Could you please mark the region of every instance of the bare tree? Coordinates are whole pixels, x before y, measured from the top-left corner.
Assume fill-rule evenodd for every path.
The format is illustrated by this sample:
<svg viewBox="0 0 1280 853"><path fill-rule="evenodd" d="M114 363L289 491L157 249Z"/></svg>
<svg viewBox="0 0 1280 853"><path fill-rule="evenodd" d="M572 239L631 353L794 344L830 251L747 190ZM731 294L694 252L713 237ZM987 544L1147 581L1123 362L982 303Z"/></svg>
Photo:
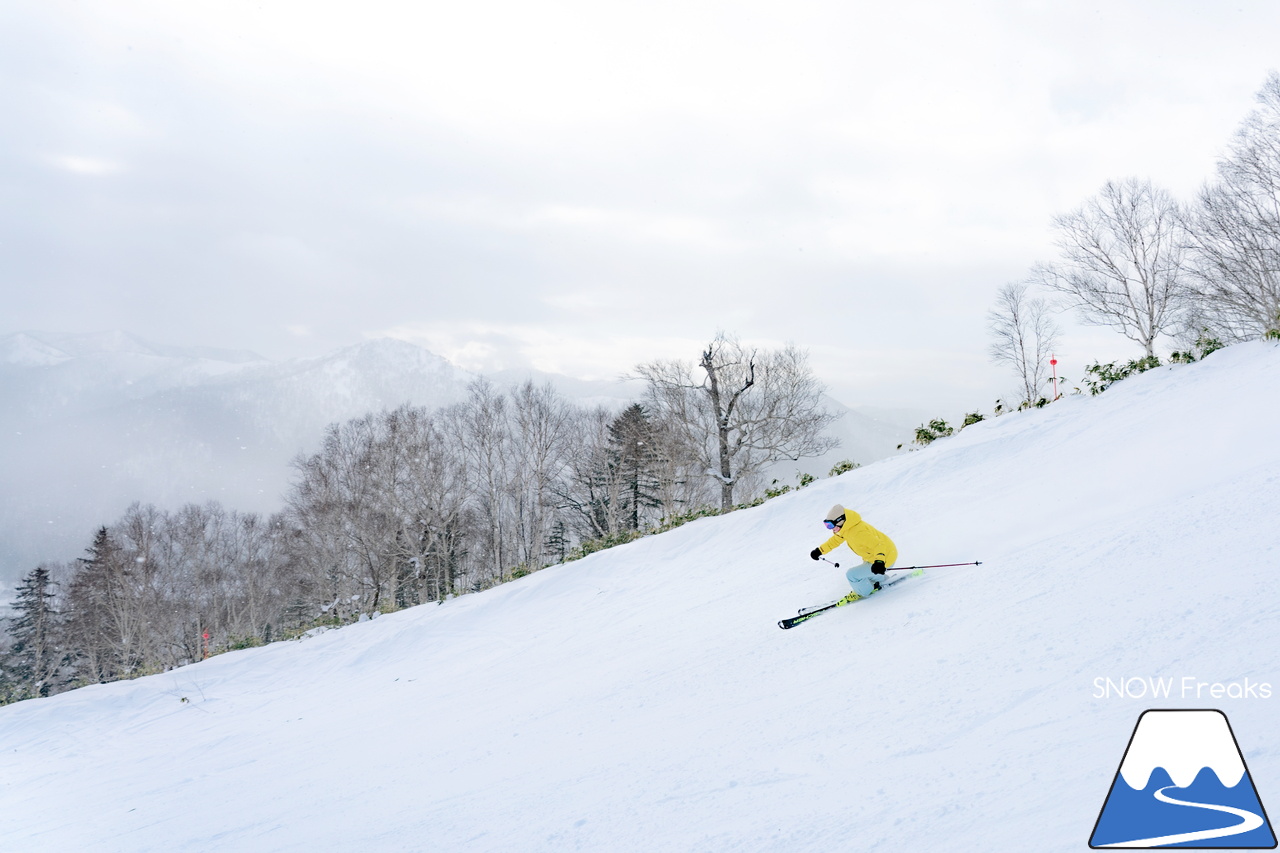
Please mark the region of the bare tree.
<svg viewBox="0 0 1280 853"><path fill-rule="evenodd" d="M526 381L511 392L511 432L512 478L510 483L514 503L517 561L529 570L542 569L546 559L546 543L555 520L556 501L553 496L553 484L558 481L570 454L570 407L548 383L538 387L531 381Z"/></svg>
<svg viewBox="0 0 1280 853"><path fill-rule="evenodd" d="M317 591L327 600L328 612L341 621L360 609L356 601L375 609L380 605L382 595L392 589L395 576L394 556L397 521L390 513L385 494L397 487L398 466L385 441L379 439L383 426L373 414L328 427L320 452L295 459L294 466L300 475L288 498L291 516L302 534L299 544L315 567L318 577Z"/></svg>
<svg viewBox="0 0 1280 853"><path fill-rule="evenodd" d="M1028 285L1024 283L1010 283L1000 288L996 305L988 314L988 327L992 337L989 353L992 361L1009 365L1019 377L1024 401L1034 403L1041 395L1040 390L1048 376L1048 361L1060 333L1059 328L1050 315L1050 307L1046 300L1028 297Z"/></svg>
<svg viewBox="0 0 1280 853"><path fill-rule="evenodd" d="M477 519L484 529L484 535L473 537L474 550L478 552L482 576L476 580L475 586L504 580L513 562L511 494L510 485L513 474L511 462L511 421L507 398L487 380L479 379L470 384L468 400L441 411L442 425L461 454Z"/></svg>
<svg viewBox="0 0 1280 853"><path fill-rule="evenodd" d="M396 541L397 588L396 603L402 607L428 600L440 600L453 593L463 556L463 524L469 499L461 453L451 443L433 416L424 409L405 406L386 416L399 422L397 428L387 432L405 447L401 457L406 468L396 479L396 488L384 492L402 526Z"/></svg>
<svg viewBox="0 0 1280 853"><path fill-rule="evenodd" d="M1185 245L1177 203L1168 192L1152 185L1150 181L1131 179L1108 183L1077 211L1055 218L1061 262L1035 266L1032 279L1067 298L1068 305L1077 309L1083 322L1114 328L1143 347L1148 356L1154 356L1154 340L1171 328L1185 304L1188 292Z"/></svg>
<svg viewBox="0 0 1280 853"><path fill-rule="evenodd" d="M1280 74L1272 73L1258 95L1260 107L1249 115L1237 133L1226 157L1218 163L1217 180L1203 188L1188 215L1194 289L1199 322L1227 340L1248 339L1280 326Z"/></svg>
<svg viewBox="0 0 1280 853"><path fill-rule="evenodd" d="M681 360L660 360L638 365L635 372L648 383L647 400L649 409L679 440L686 455L719 484L721 509L732 509L736 487L748 484L765 466L781 460L820 455L835 446L838 440L824 435L824 429L837 417L824 409L820 400L824 390L808 366L806 353L789 344L780 350L760 351L743 346L737 339L720 332L707 346L696 366Z"/></svg>

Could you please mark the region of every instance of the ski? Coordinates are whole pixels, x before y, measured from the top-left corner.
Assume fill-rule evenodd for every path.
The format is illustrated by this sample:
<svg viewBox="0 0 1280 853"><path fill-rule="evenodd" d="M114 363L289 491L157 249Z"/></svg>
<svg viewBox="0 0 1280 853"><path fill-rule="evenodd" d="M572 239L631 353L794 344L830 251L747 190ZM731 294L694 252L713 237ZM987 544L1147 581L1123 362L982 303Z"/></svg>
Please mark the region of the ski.
<svg viewBox="0 0 1280 853"><path fill-rule="evenodd" d="M783 629L789 629L821 613L856 602L846 601L843 598L831 603L812 608L803 608L799 611L797 616L786 618L778 622L779 627ZM880 588L870 593L873 595L899 583L909 577L915 577L923 574L923 569L917 568L908 575L904 575L889 581L881 583ZM854 600L857 601L864 600L865 597Z"/></svg>
<svg viewBox="0 0 1280 853"><path fill-rule="evenodd" d="M789 629L819 614L851 602L844 602L842 600L827 605L804 611L800 615L783 619L778 622L778 626L783 629Z"/></svg>

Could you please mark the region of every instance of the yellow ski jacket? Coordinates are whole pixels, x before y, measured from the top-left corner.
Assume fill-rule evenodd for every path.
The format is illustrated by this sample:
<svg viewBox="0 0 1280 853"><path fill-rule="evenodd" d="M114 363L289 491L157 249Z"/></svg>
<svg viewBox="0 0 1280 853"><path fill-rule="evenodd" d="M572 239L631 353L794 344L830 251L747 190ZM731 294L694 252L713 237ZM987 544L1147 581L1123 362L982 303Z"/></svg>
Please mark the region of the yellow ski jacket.
<svg viewBox="0 0 1280 853"><path fill-rule="evenodd" d="M859 514L851 510L845 509L845 524L828 540L817 548L823 554L827 554L844 543L858 556L869 564L882 559L888 567L896 562L898 555L896 546L885 534L863 521Z"/></svg>

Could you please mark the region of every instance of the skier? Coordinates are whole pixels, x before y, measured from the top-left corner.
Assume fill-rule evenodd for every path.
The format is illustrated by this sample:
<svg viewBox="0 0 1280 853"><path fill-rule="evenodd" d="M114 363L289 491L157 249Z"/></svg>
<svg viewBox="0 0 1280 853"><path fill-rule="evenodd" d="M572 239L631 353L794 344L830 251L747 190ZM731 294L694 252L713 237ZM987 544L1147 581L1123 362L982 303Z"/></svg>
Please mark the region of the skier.
<svg viewBox="0 0 1280 853"><path fill-rule="evenodd" d="M848 603L869 595L881 587L876 577L882 577L897 559L897 548L885 534L863 521L859 514L836 503L825 517L824 524L833 533L832 537L811 552L810 557L815 561L845 543L864 562L847 570L846 577L853 590L841 602Z"/></svg>

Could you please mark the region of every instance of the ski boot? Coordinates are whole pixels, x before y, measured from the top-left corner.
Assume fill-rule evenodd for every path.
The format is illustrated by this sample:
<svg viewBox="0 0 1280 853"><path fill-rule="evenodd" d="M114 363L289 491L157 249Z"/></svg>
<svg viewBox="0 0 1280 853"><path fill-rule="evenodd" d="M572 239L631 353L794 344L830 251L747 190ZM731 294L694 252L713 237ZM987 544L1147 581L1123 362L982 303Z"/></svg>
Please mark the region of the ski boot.
<svg viewBox="0 0 1280 853"><path fill-rule="evenodd" d="M855 592L851 592L839 600L839 605L845 605L859 600L862 596Z"/></svg>

